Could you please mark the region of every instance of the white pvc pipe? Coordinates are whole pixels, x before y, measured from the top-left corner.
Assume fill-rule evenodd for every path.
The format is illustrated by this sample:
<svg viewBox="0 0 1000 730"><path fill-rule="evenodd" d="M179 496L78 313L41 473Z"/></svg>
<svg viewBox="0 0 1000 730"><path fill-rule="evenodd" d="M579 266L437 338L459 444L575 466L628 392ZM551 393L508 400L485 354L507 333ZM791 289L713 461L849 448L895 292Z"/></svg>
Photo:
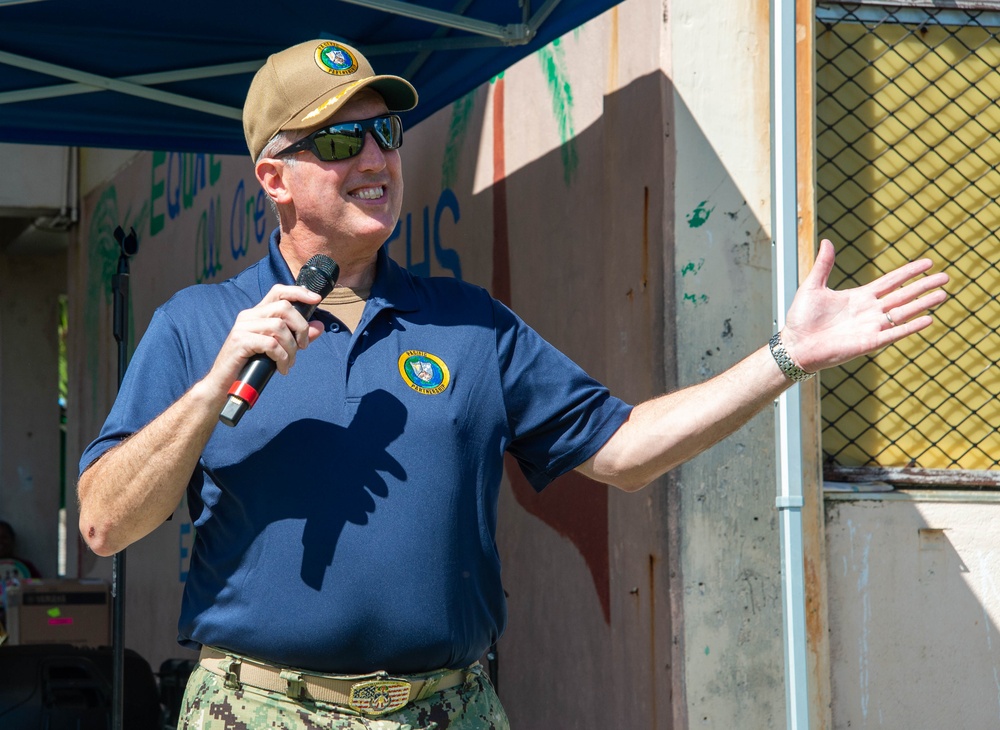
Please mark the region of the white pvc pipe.
<svg viewBox="0 0 1000 730"><path fill-rule="evenodd" d="M793 387L780 396L776 404L776 453L781 561L787 728L791 730L805 730L809 725L805 616L805 584L803 554L802 508L803 503L800 387ZM772 247L774 271L774 327L779 331L784 324L784 316L798 285L798 248L796 150L795 43L795 0L771 0L771 159L772 181Z"/></svg>

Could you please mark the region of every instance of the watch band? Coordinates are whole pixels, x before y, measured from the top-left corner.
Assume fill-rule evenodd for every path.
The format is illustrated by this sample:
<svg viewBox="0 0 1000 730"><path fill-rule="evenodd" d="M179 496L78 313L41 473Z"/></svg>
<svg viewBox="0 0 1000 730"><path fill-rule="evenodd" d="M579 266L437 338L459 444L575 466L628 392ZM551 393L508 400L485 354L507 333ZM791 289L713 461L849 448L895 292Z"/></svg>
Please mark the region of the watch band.
<svg viewBox="0 0 1000 730"><path fill-rule="evenodd" d="M779 331L772 336L769 341L769 345L770 351L781 371L791 380L795 382L801 382L812 377L816 373L810 373L804 370L793 362L782 344Z"/></svg>

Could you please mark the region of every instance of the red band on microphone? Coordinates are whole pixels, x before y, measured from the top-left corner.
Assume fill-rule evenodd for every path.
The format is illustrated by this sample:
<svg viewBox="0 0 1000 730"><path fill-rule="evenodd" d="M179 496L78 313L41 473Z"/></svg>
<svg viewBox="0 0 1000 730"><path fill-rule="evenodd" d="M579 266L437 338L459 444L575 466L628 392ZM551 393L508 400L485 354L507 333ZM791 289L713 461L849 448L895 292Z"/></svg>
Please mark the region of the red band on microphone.
<svg viewBox="0 0 1000 730"><path fill-rule="evenodd" d="M238 381L233 383L229 391L229 395L234 395L247 402L249 407L253 407L260 394L255 388L244 382Z"/></svg>

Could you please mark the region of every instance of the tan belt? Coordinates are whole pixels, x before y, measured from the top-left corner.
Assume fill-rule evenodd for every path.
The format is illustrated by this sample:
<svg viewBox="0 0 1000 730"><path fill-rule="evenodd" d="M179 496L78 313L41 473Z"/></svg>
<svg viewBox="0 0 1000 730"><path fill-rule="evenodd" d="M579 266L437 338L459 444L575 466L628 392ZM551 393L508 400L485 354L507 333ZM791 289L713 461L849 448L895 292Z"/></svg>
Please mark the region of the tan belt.
<svg viewBox="0 0 1000 730"><path fill-rule="evenodd" d="M377 716L396 711L411 702L423 699L434 693L463 684L469 676L477 671L478 662L468 668L396 677L384 672L353 676L323 674L290 668L282 668L239 655L231 654L207 646L202 648L199 662L206 670L225 679L226 688L237 689L244 685L267 691L282 693L295 700L309 699L346 706L366 715Z"/></svg>

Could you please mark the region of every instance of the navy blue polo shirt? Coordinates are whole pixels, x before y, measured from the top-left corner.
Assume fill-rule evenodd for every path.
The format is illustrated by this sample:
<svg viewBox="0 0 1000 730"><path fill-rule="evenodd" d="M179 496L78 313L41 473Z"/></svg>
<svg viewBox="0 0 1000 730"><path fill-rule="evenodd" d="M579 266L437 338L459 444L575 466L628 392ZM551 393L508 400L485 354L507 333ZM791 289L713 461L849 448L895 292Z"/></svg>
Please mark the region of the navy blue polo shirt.
<svg viewBox="0 0 1000 730"><path fill-rule="evenodd" d="M353 334L326 312L316 311L327 330L299 354L288 376L275 373L257 403L234 429L218 424L189 483L188 502L196 532L179 624L179 641L194 648L203 643L278 663L319 671L357 673L378 670L413 672L470 665L501 635L507 619L495 534L504 452L511 452L536 490L591 457L626 419L631 410L482 289L453 279L412 277L381 250L376 277L360 323ZM267 257L226 282L186 288L157 310L130 363L117 400L98 438L83 452L81 469L162 412L208 372L238 313L257 304L274 284L295 282L281 254L276 230Z"/></svg>

